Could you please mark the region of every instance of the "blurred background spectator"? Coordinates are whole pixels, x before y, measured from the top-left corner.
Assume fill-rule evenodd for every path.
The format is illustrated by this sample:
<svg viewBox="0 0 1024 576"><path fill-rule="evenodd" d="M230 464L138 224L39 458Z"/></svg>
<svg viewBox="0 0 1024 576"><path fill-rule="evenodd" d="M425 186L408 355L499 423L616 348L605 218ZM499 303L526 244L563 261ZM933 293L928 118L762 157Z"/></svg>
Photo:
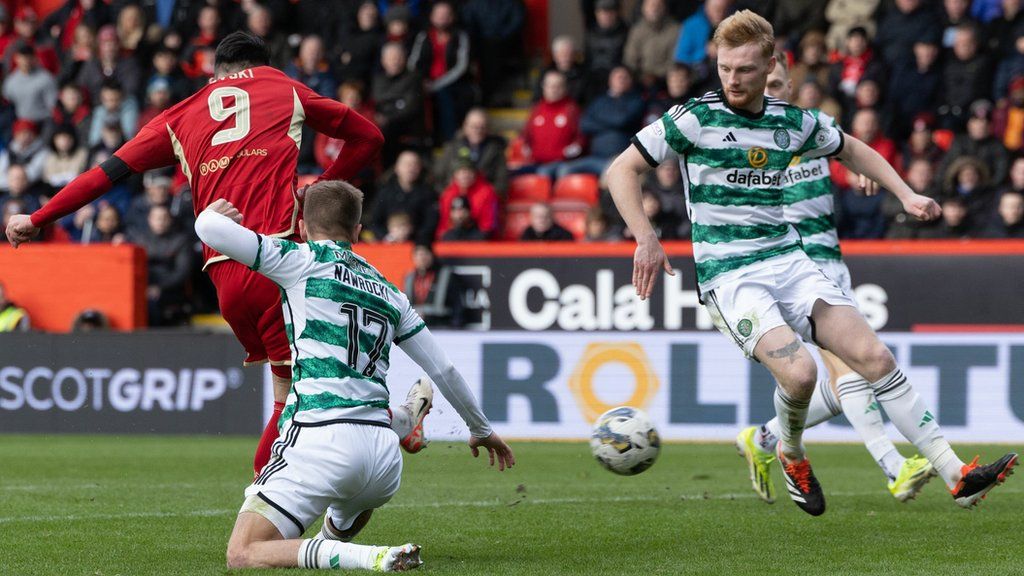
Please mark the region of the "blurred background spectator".
<svg viewBox="0 0 1024 576"><path fill-rule="evenodd" d="M49 153L46 148L46 144L40 136L39 132L40 128L38 124L29 120L18 120L13 123L12 130L12 139L7 148L0 153L0 190L7 190L9 186L6 177L9 166L16 165L23 167L29 183L33 184L40 181L45 163Z"/></svg>
<svg viewBox="0 0 1024 576"><path fill-rule="evenodd" d="M354 25L344 22L345 33L339 35L338 39L332 48L334 66L338 77L349 80L357 80L369 84L385 40L378 8L375 2L367 0L360 3L355 13ZM391 19L396 19L397 14L393 13L387 16ZM392 70L389 74L396 74Z"/></svg>
<svg viewBox="0 0 1024 576"><path fill-rule="evenodd" d="M440 182L450 181L459 162L469 160L475 168L479 172L492 184L499 195L504 197L508 189L508 171L505 157L507 144L504 138L490 133L488 116L484 108L474 108L467 113L460 132L456 134L455 138L444 145L441 155L435 163L435 181Z"/></svg>
<svg viewBox="0 0 1024 576"><path fill-rule="evenodd" d="M461 13L462 21L468 32L475 51L477 61L483 63L480 67L480 86L482 102L488 106L511 105L511 99L507 97L498 98L509 72L519 70L522 56L522 32L525 21L525 7L522 0L464 0Z"/></svg>
<svg viewBox="0 0 1024 576"><path fill-rule="evenodd" d="M50 138L50 152L46 157L42 172L42 180L47 185L55 189L60 189L85 170L87 159L87 150L79 144L78 136L75 130L68 126L58 126Z"/></svg>
<svg viewBox="0 0 1024 576"><path fill-rule="evenodd" d="M463 282L451 267L439 263L429 245L419 244L413 248L413 270L406 276L404 290L413 307L428 325L457 328L465 325L465 308L463 302Z"/></svg>
<svg viewBox="0 0 1024 576"><path fill-rule="evenodd" d="M523 232L520 240L525 241L570 241L574 240L572 233L554 221L551 207L547 204L537 203L530 208L529 219L529 225Z"/></svg>
<svg viewBox="0 0 1024 576"><path fill-rule="evenodd" d="M579 104L585 101L590 88L588 76L582 64L578 60L575 42L570 36L558 36L551 43L551 63L539 74L539 80L534 93L534 101L543 98L543 84L548 72L560 72L566 83L566 89L568 97ZM604 85L604 77L599 81Z"/></svg>
<svg viewBox="0 0 1024 576"><path fill-rule="evenodd" d="M374 79L372 96L375 103L374 120L384 135L385 143L381 156L385 165L391 164L395 159L401 147L409 144L423 133L423 98L422 79L416 71L406 68L406 59L405 48L400 42L388 42L381 51L381 72Z"/></svg>
<svg viewBox="0 0 1024 576"><path fill-rule="evenodd" d="M499 199L493 187L476 169L470 160L464 159L457 162L450 184L445 188L440 197L439 220L437 235L440 239L452 226L450 216L452 204L457 198L464 199L468 207L472 221L485 237L491 237L497 230L499 219Z"/></svg>
<svg viewBox="0 0 1024 576"><path fill-rule="evenodd" d="M17 118L35 122L48 121L57 99L57 88L55 80L51 73L37 64L35 50L28 44L20 41L15 47L14 68L3 82L3 96L14 105L14 111Z"/></svg>
<svg viewBox="0 0 1024 576"><path fill-rule="evenodd" d="M404 151L399 155L392 174L387 178L379 191L372 211L371 222L371 231L379 238L386 238L388 218L396 214L407 214L411 219L411 238L420 243L428 243L433 239L437 225L437 195L424 179L422 160L415 151Z"/></svg>
<svg viewBox="0 0 1024 576"><path fill-rule="evenodd" d="M629 27L623 21L618 0L597 0L594 4L594 25L587 29L585 39L585 60L588 72L588 91L601 90L610 71L621 62Z"/></svg>
<svg viewBox="0 0 1024 576"><path fill-rule="evenodd" d="M998 210L996 216L986 230L984 236L991 238L1008 238L1019 239L1024 238L1024 195L1016 191L1006 191L999 197Z"/></svg>
<svg viewBox="0 0 1024 576"><path fill-rule="evenodd" d="M463 196L455 196L448 204L446 227L440 237L440 241L447 242L473 242L487 240L487 235L479 227L471 212L471 206L468 199Z"/></svg>
<svg viewBox="0 0 1024 576"><path fill-rule="evenodd" d="M124 140L130 139L136 132L138 124L139 112L137 102L133 97L126 97L120 83L114 79L109 79L104 82L100 91L99 106L93 109L91 125L87 142L88 146L95 146L101 143L103 127L110 125L115 125L119 127L121 136Z"/></svg>
<svg viewBox="0 0 1024 576"><path fill-rule="evenodd" d="M544 74L542 84L542 98L532 109L523 132L523 143L524 151L533 171L553 179L556 175L561 163L567 160L577 158L583 151L583 136L580 130L580 111L576 102L568 96L565 75L557 71L549 71Z"/></svg>
<svg viewBox="0 0 1024 576"><path fill-rule="evenodd" d="M639 130L644 111L644 101L640 94L633 90L633 80L630 72L624 65L613 69L609 75L607 91L593 100L586 108L580 122L580 131L588 140L589 154L578 159L561 164L557 172L557 177L561 178L569 174L579 173L602 174L612 159L625 150L634 134Z"/></svg>
<svg viewBox="0 0 1024 576"><path fill-rule="evenodd" d="M656 88L662 82L673 60L676 45L679 39L680 24L673 20L667 11L665 0L642 0L641 9L641 17L631 27L624 50L623 63L638 74L638 82L648 89Z"/></svg>
<svg viewBox="0 0 1024 576"><path fill-rule="evenodd" d="M131 234L128 240L146 249L147 259L148 286L146 292L149 309L149 321L151 326L158 326L182 322L186 312L186 284L190 276L193 260L188 236L175 228L173 217L167 205L151 205L147 218L147 225L145 229Z"/></svg>
<svg viewBox="0 0 1024 576"><path fill-rule="evenodd" d="M409 59L409 67L419 70L424 79L426 90L432 97L435 142L444 142L452 137L464 113L468 109L472 99L472 88L468 81L470 44L468 34L456 25L456 14L453 4L446 0L439 0L431 6L428 29L417 34Z"/></svg>

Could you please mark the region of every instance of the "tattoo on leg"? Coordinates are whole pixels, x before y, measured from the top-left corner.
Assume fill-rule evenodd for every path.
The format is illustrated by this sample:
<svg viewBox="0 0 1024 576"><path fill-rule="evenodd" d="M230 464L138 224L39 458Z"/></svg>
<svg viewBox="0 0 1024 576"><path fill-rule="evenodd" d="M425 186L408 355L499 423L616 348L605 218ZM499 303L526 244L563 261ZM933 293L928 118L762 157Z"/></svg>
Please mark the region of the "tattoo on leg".
<svg viewBox="0 0 1024 576"><path fill-rule="evenodd" d="M794 363L801 347L799 340L795 339L790 344L775 350L769 351L767 354L769 358L778 359L788 359L790 364Z"/></svg>

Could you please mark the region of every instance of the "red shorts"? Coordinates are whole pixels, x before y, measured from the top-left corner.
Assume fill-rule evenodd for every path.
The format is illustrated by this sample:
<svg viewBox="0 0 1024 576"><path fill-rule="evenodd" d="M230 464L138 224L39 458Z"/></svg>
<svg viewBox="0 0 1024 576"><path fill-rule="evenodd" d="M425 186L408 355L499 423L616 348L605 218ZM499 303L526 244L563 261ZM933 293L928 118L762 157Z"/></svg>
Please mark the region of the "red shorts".
<svg viewBox="0 0 1024 576"><path fill-rule="evenodd" d="M245 365L270 362L272 371L275 375L291 380L291 349L286 335L279 287L267 278L234 261L229 260L210 264L207 271L217 291L221 313L246 351Z"/></svg>

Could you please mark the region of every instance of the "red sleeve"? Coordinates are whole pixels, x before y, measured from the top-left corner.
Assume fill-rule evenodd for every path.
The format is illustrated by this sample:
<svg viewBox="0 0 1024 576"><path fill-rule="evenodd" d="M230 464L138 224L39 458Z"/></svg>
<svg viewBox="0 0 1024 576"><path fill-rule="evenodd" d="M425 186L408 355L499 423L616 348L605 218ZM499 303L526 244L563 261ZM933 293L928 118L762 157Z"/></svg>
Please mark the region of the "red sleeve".
<svg viewBox="0 0 1024 576"><path fill-rule="evenodd" d="M95 167L77 177L52 198L44 207L34 213L31 217L34 226L41 227L74 212L109 191L113 184L112 176L106 173L102 167ZM131 172L139 173L149 170L174 164L175 159L168 132L154 129L151 124L144 127L137 136L122 146L114 155L123 162ZM154 122L164 122L159 116ZM122 176L113 176L115 180Z"/></svg>
<svg viewBox="0 0 1024 576"><path fill-rule="evenodd" d="M317 180L348 180L356 175L375 159L384 141L382 133L373 123L341 103L321 96L303 86L297 89L306 117L305 122L317 132L345 141L341 154L328 169Z"/></svg>
<svg viewBox="0 0 1024 576"><path fill-rule="evenodd" d="M175 156L170 136L163 116L159 116L141 129L137 135L115 152L115 155L126 163L132 171L138 173L175 164L177 160Z"/></svg>
<svg viewBox="0 0 1024 576"><path fill-rule="evenodd" d="M109 191L112 185L111 181L103 170L97 166L78 176L67 185L44 206L31 215L30 219L33 225L39 228L48 225L60 218L76 211Z"/></svg>

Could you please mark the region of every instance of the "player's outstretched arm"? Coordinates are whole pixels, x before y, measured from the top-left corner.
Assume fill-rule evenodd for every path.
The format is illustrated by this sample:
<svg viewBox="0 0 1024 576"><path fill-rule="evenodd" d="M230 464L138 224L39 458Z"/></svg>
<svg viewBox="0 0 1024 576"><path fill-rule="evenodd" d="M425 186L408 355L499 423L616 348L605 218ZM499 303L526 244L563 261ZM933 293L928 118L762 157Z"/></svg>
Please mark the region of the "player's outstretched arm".
<svg viewBox="0 0 1024 576"><path fill-rule="evenodd" d="M383 134L376 125L345 105L331 99L322 97L307 88L299 86L299 92L306 115L305 122L316 131L331 137L344 140L344 151L334 162L317 180L349 180L372 163L377 156L384 142Z"/></svg>
<svg viewBox="0 0 1024 576"><path fill-rule="evenodd" d="M844 145L837 157L853 171L879 183L883 187L890 191L900 199L906 212L920 220L933 220L941 215L941 208L933 199L917 194L906 184L891 165L879 154L862 141L848 134L844 134Z"/></svg>
<svg viewBox="0 0 1024 576"><path fill-rule="evenodd" d="M161 115L142 128L139 133L102 164L85 172L74 179L58 193L44 206L30 216L16 216L10 221L6 231L8 239L14 247L31 240L41 228L77 210L102 196L116 184L135 173L170 165L176 161L167 130L163 129ZM158 125L161 129L153 128Z"/></svg>
<svg viewBox="0 0 1024 576"><path fill-rule="evenodd" d="M467 425L471 434L469 445L474 456L478 456L480 447L488 450L491 465L497 464L500 471L515 464L514 454L509 446L491 429L490 424L464 379L428 329L424 328L411 337L398 342L398 346L427 373L443 396L449 401Z"/></svg>
<svg viewBox="0 0 1024 576"><path fill-rule="evenodd" d="M641 300L651 296L658 275L663 269L671 275L675 274L653 228L643 210L640 182L640 177L651 167L635 146L630 146L617 157L607 171L607 184L616 206L637 242L637 247L634 258L633 283Z"/></svg>
<svg viewBox="0 0 1024 576"><path fill-rule="evenodd" d="M195 224L196 232L200 240L216 251L251 268L256 260L259 253L260 243L259 235L240 225L242 216L231 203L223 199L218 199L207 207L197 218Z"/></svg>

